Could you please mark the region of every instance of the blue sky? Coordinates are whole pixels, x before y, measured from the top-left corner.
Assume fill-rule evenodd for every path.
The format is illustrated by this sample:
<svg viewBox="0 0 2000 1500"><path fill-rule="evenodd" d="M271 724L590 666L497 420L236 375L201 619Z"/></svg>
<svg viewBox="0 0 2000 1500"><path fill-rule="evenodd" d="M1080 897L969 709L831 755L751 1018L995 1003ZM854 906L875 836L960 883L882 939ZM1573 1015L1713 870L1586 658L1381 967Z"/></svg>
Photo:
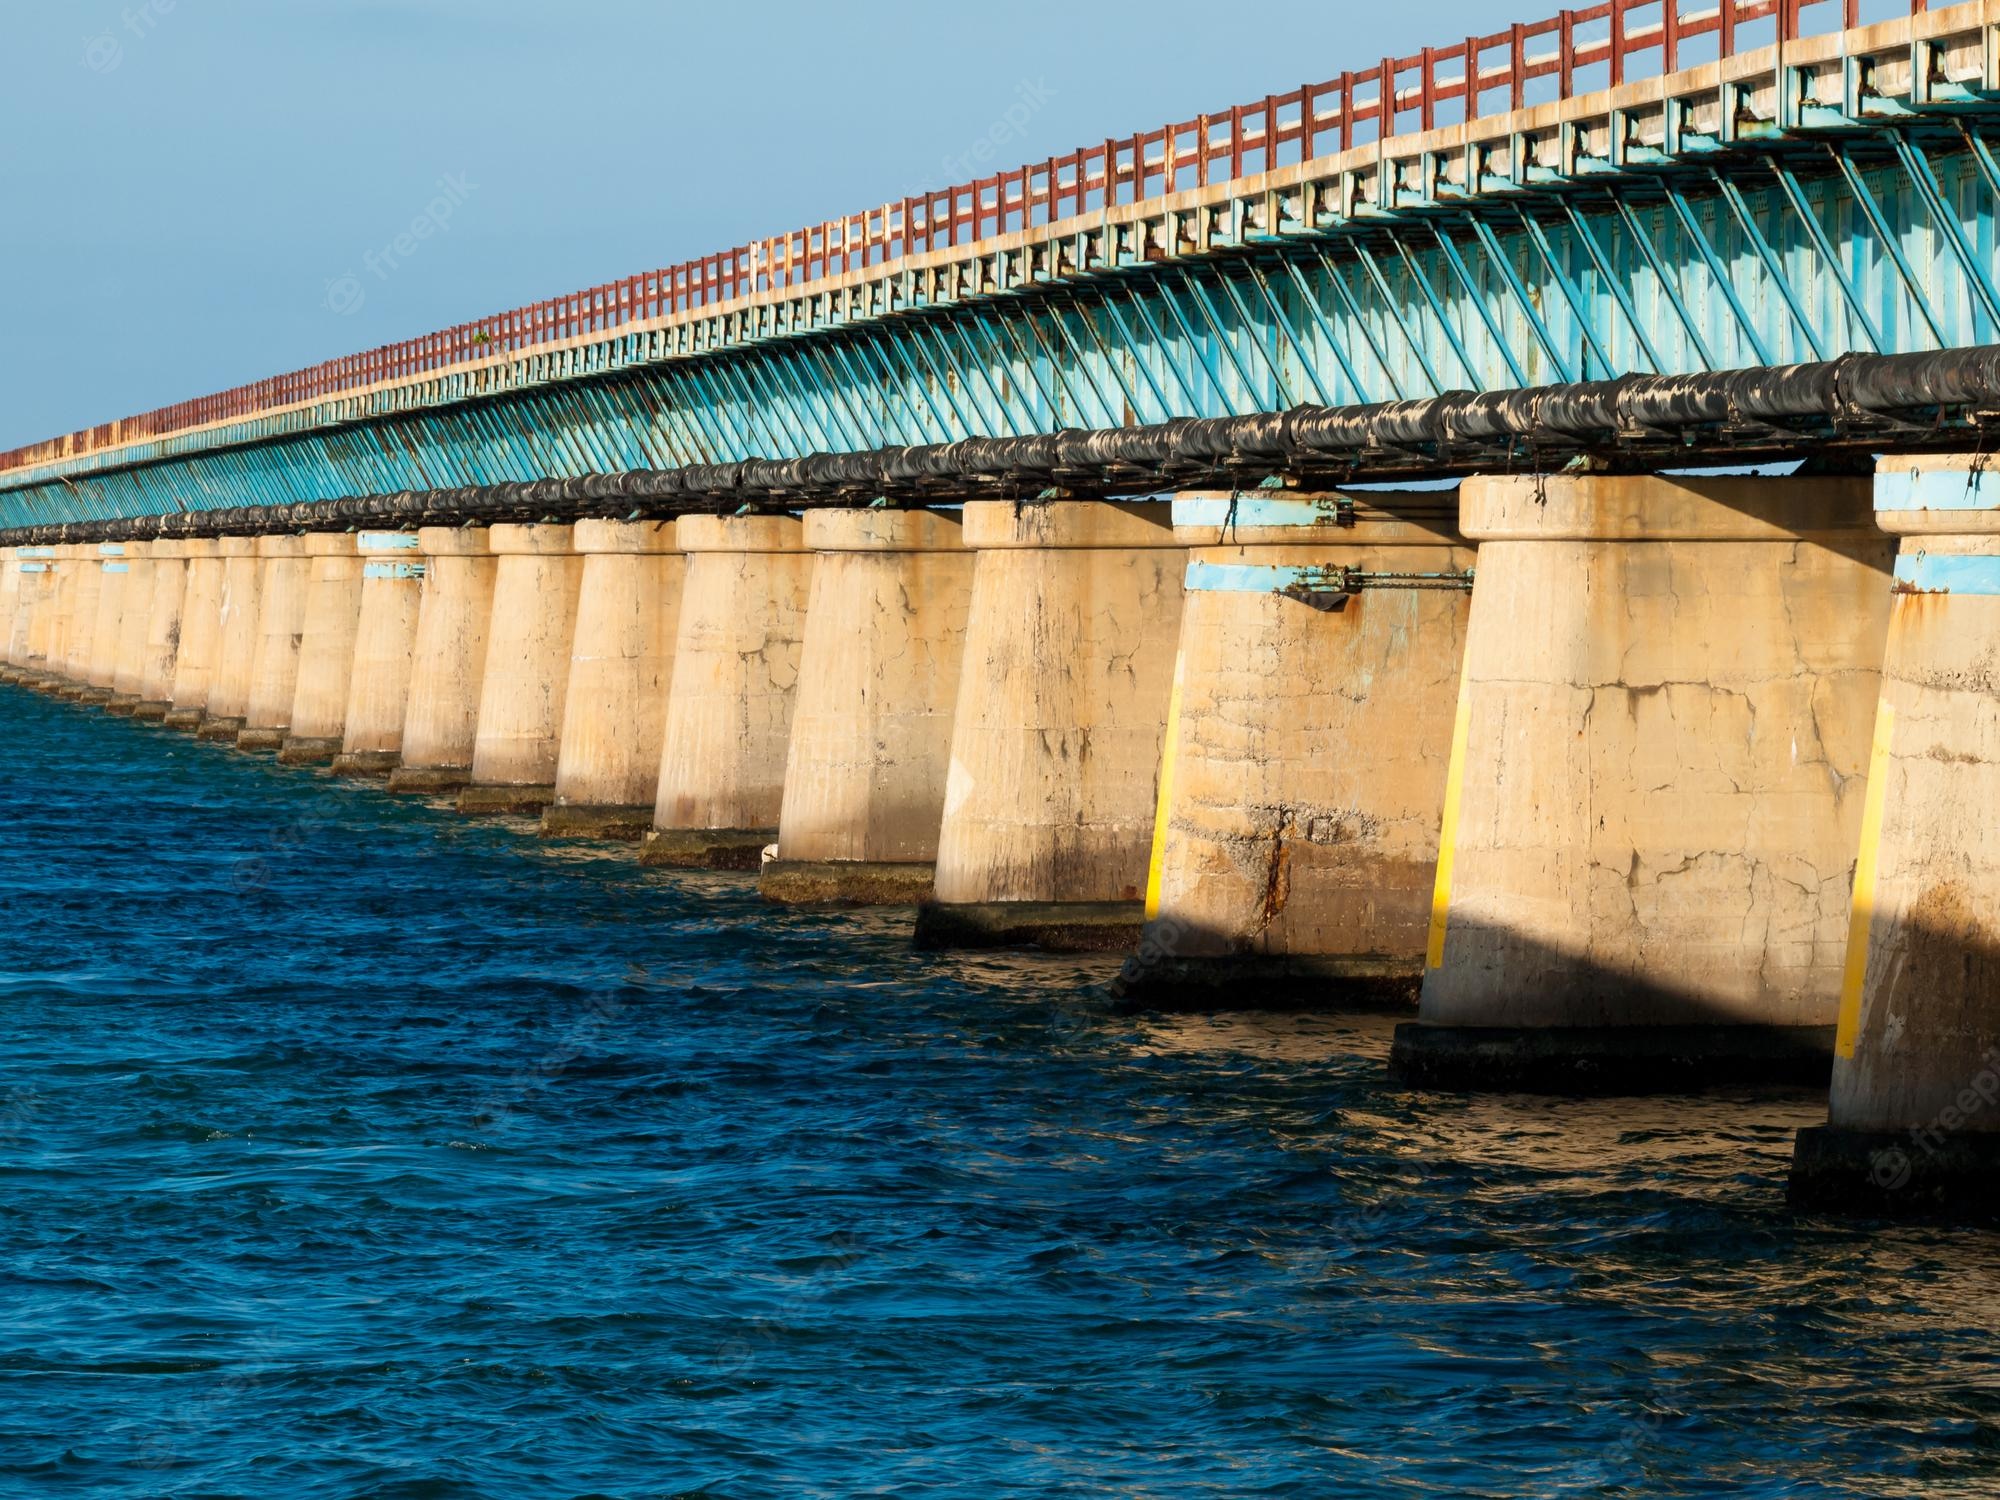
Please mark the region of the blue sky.
<svg viewBox="0 0 2000 1500"><path fill-rule="evenodd" d="M694 5L598 0L14 0L0 15L0 450L870 206L969 174L951 164L996 127L1016 134L986 171L1229 105L1555 8L1526 1L1519 15L1482 0L1371 7L1273 0L1248 7L1180 0L1083 4L1022 0L993 10L920 3ZM393 243L442 200L449 216L405 256Z"/></svg>

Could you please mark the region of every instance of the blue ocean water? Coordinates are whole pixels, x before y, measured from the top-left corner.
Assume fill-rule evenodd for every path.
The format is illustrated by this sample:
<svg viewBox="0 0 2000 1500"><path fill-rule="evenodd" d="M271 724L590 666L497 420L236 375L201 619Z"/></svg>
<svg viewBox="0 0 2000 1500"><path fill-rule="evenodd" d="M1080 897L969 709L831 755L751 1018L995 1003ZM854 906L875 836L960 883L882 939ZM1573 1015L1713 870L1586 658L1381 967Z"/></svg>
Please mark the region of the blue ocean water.
<svg viewBox="0 0 2000 1500"><path fill-rule="evenodd" d="M1599 1103L1417 1096L1386 1082L1384 1024L1309 1017L1116 1018L1104 1006L1107 960L910 954L903 916L774 913L739 878L641 872L627 852L544 846L531 836L0 687L0 1006L0 1495L382 1497L759 1496L1884 1496L2000 1494L2000 1240L1982 1233L1799 1221L1781 1203L1792 1129L1823 1112L1803 1094Z"/></svg>

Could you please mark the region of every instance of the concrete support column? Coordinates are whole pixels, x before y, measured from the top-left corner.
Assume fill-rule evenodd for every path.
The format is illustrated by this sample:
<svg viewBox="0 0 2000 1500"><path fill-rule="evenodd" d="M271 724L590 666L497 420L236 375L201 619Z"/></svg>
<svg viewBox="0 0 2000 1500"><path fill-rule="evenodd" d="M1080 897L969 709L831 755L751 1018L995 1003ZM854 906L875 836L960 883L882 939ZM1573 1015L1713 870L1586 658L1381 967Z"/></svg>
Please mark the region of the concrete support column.
<svg viewBox="0 0 2000 1500"><path fill-rule="evenodd" d="M640 858L647 864L686 868L754 869L776 834L812 566L799 521L777 516L684 516L677 523L678 544L688 557L654 818Z"/></svg>
<svg viewBox="0 0 2000 1500"><path fill-rule="evenodd" d="M762 866L759 888L768 900L801 904L915 904L931 896L974 565L957 517L924 510L813 510L804 517L804 540L815 556L800 673L784 778L776 859Z"/></svg>
<svg viewBox="0 0 2000 1500"><path fill-rule="evenodd" d="M1873 527L1866 478L1562 478L1472 479L1462 487L1461 530L1480 547L1419 1024L1399 1027L1391 1063L1405 1079L1425 1085L1615 1092L1752 1080L1823 1080L1827 1074L1888 607L1890 547Z"/></svg>
<svg viewBox="0 0 2000 1500"><path fill-rule="evenodd" d="M18 569L17 547L0 547L0 680L13 680L7 671L11 661L11 642L15 620L21 607L21 576Z"/></svg>
<svg viewBox="0 0 2000 1500"><path fill-rule="evenodd" d="M360 615L363 564L355 533L312 533L304 538L311 562L296 683L287 734L277 756L281 765L327 765L341 752Z"/></svg>
<svg viewBox="0 0 2000 1500"><path fill-rule="evenodd" d="M98 546L81 544L76 550L74 592L69 609L61 674L66 682L59 695L72 700L82 700L94 695L88 679L103 577Z"/></svg>
<svg viewBox="0 0 2000 1500"><path fill-rule="evenodd" d="M1147 931L1116 985L1121 997L1154 1005L1208 1007L1242 1004L1415 1007L1422 973L1471 582L1472 549L1458 538L1455 494L1425 492L1361 496L1189 495L1174 501L1175 537L1191 548L1147 893Z"/></svg>
<svg viewBox="0 0 2000 1500"><path fill-rule="evenodd" d="M1843 975L1828 1126L1799 1133L1790 1194L1800 1207L1875 1215L1944 1213L1988 1219L2000 1214L2000 834L1992 814L2000 802L2000 478L1970 455L1883 459L1876 481L1877 520L1900 544Z"/></svg>
<svg viewBox="0 0 2000 1500"><path fill-rule="evenodd" d="M542 833L639 841L652 823L686 560L678 551L675 522L585 520L574 527L574 546L583 561L553 803L543 814Z"/></svg>
<svg viewBox="0 0 2000 1500"><path fill-rule="evenodd" d="M148 637L152 616L155 564L152 552L157 543L134 541L125 544L126 579L122 593L118 640L115 657L111 695L105 706L113 714L130 715L143 699Z"/></svg>
<svg viewBox="0 0 2000 1500"><path fill-rule="evenodd" d="M92 628L86 679L89 689L86 701L105 702L114 693L126 598L129 594L130 562L125 542L105 542L98 546L99 593Z"/></svg>
<svg viewBox="0 0 2000 1500"><path fill-rule="evenodd" d="M388 790L400 793L454 793L470 780L478 726L480 693L487 657L497 560L491 553L487 528L425 527L417 532L425 568L401 746L401 765L390 774Z"/></svg>
<svg viewBox="0 0 2000 1500"><path fill-rule="evenodd" d="M287 737L296 692L312 565L307 536L277 535L257 538L260 579L255 648L243 728L236 738L236 748L248 751L278 751Z"/></svg>
<svg viewBox="0 0 2000 1500"><path fill-rule="evenodd" d="M140 699L131 712L136 720L162 721L171 709L174 681L177 668L186 592L187 543L177 540L158 540L150 546L152 573L151 600L140 672Z"/></svg>
<svg viewBox="0 0 2000 1500"><path fill-rule="evenodd" d="M1167 506L1064 501L1051 503L975 502L964 507L964 540L977 554L936 869L935 901L919 909L915 940L920 947L1037 945L1051 948L1113 950L1133 946L1142 924L1159 763L1182 608L1185 555L1175 540Z"/></svg>
<svg viewBox="0 0 2000 1500"><path fill-rule="evenodd" d="M15 566L21 577L20 596L9 646L9 661L17 670L21 680L32 685L45 668L49 624L58 577L55 567L55 548L51 546L29 546L19 549Z"/></svg>
<svg viewBox="0 0 2000 1500"><path fill-rule="evenodd" d="M168 712L163 717L165 727L192 730L200 724L207 705L220 647L224 563L218 540L193 538L180 544L186 559L186 579L179 640Z"/></svg>
<svg viewBox="0 0 2000 1500"><path fill-rule="evenodd" d="M223 537L216 543L223 567L221 597L218 612L218 647L206 710L196 735L200 739L232 743L245 725L257 651L263 569L256 537Z"/></svg>
<svg viewBox="0 0 2000 1500"><path fill-rule="evenodd" d="M65 688L70 642L75 632L74 625L79 580L85 567L83 555L90 549L82 545L70 544L56 548L51 614L43 662L43 689L57 695Z"/></svg>
<svg viewBox="0 0 2000 1500"><path fill-rule="evenodd" d="M416 635L426 569L417 532L361 532L356 540L362 563L359 612L343 738L331 768L338 776L387 777L398 765L408 704Z"/></svg>
<svg viewBox="0 0 2000 1500"><path fill-rule="evenodd" d="M489 532L489 545L497 560L488 648L481 685L471 781L459 795L458 810L468 815L537 814L553 800L582 567L574 549L572 525L496 525Z"/></svg>

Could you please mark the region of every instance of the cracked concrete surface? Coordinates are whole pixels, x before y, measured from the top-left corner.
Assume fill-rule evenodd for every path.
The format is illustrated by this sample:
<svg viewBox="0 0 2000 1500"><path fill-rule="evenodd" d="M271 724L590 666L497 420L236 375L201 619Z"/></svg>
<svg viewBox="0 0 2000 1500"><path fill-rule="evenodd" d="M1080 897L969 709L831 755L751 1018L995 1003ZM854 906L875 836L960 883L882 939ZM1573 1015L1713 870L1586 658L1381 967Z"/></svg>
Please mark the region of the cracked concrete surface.
<svg viewBox="0 0 2000 1500"><path fill-rule="evenodd" d="M1443 968L1426 977L1422 1019L1441 1024L1503 1026L1618 1025L1713 1021L1825 1026L1834 1020L1888 608L1891 544L1874 530L1866 479L1627 479L1563 477L1546 481L1554 503L1537 514L1530 480L1477 479L1464 486L1466 533L1481 540L1468 650L1469 737Z"/></svg>

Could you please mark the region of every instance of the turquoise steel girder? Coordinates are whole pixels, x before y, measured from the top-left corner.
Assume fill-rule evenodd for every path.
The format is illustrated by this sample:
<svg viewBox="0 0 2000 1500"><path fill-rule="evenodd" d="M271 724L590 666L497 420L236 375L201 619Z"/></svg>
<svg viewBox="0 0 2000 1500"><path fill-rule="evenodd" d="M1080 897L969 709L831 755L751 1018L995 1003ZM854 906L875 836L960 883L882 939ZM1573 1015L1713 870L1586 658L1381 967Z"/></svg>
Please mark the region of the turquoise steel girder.
<svg viewBox="0 0 2000 1500"><path fill-rule="evenodd" d="M1700 149L1677 130L1678 156L1651 149L1508 185L1506 193L1410 193L1334 228L1207 239L1207 248L910 308L801 332L775 331L708 352L657 357L641 334L605 340L586 360L549 359L538 382L490 395L468 374L440 374L425 393L398 387L349 404L335 422L309 410L256 419L0 478L0 526L313 499L631 469L1261 412L1304 402L1365 405L1466 388L1512 388L1632 373L1679 373L1990 342L1999 337L2000 162L1979 128L1981 101L1957 101L1953 115L1805 110L1796 125Z"/></svg>

